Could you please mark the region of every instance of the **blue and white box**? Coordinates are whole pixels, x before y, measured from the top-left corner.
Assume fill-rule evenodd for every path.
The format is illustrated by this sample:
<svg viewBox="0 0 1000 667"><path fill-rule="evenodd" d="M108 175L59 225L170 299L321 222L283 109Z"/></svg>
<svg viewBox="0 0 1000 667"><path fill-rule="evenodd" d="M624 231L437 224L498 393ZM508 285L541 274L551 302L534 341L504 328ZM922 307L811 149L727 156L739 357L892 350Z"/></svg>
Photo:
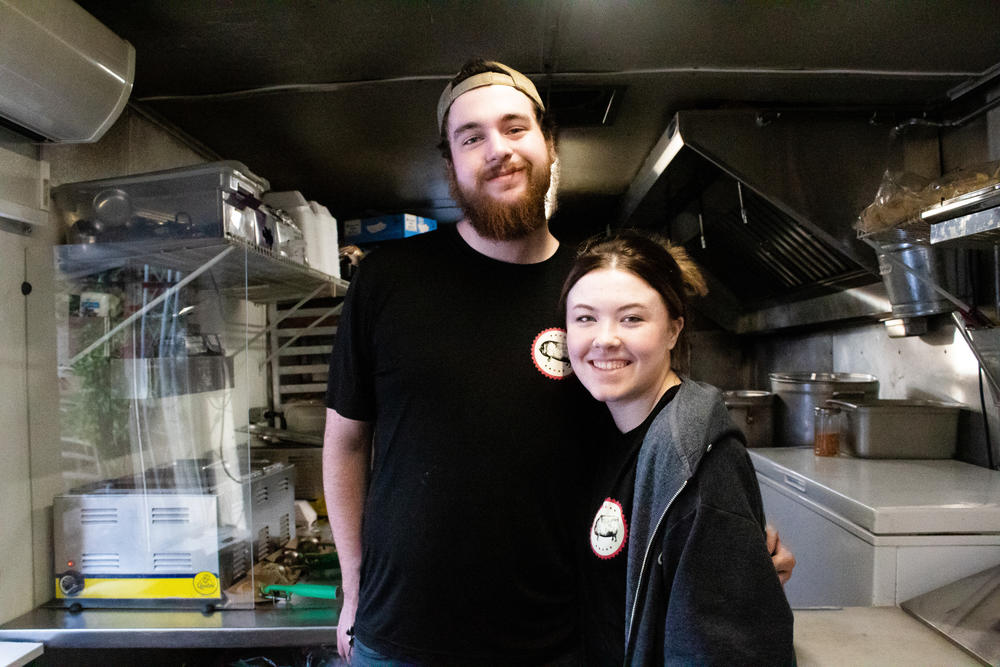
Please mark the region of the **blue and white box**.
<svg viewBox="0 0 1000 667"><path fill-rule="evenodd" d="M404 238L431 231L437 229L437 221L412 214L396 214L349 220L344 221L344 240L349 243L362 244L380 241Z"/></svg>

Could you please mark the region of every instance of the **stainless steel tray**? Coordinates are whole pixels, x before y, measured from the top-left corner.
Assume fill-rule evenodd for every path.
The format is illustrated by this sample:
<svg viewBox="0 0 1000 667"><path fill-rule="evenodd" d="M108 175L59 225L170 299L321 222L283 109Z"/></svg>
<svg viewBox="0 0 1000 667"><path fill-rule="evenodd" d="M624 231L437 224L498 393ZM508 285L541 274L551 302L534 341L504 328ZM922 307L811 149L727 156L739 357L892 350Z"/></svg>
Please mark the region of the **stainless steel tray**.
<svg viewBox="0 0 1000 667"><path fill-rule="evenodd" d="M854 402L846 400L832 399L825 402L842 410L844 417L842 433L844 446L851 455L864 458L917 459L949 459L954 455L959 411L962 405L938 401L902 399L874 399Z"/></svg>

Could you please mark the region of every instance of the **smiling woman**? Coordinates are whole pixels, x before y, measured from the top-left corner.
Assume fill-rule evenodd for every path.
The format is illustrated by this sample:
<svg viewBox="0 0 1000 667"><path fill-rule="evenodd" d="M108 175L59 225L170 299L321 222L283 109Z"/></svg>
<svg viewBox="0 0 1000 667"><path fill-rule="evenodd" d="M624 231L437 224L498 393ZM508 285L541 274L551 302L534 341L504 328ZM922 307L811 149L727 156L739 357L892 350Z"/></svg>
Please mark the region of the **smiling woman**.
<svg viewBox="0 0 1000 667"><path fill-rule="evenodd" d="M705 281L682 248L663 243L652 236L625 232L615 238L594 242L581 253L563 289L562 304L567 314L567 342L574 369L587 389L599 400L606 402L620 430L627 431L641 423L666 390L681 382L671 365L671 353L684 326L687 294L706 294Z"/></svg>
<svg viewBox="0 0 1000 667"><path fill-rule="evenodd" d="M704 281L681 250L635 232L620 232L617 236L595 242L580 253L563 287L562 302L566 314L568 354L575 374L594 397L606 404L622 436L599 449L589 501L596 510L589 534L590 551L583 563L587 579L585 632L587 664L633 664L662 664L666 662L794 664L791 613L766 545L762 504L756 478L743 445L744 435L730 422L719 389L678 375L671 367L671 353L683 328L688 293L705 293ZM627 624L619 623L624 607Z"/></svg>
<svg viewBox="0 0 1000 667"><path fill-rule="evenodd" d="M607 404L620 430L627 431L640 424L667 389L681 382L671 367L671 354L684 323L683 318L673 318L658 293L638 276L625 270L599 269L584 275L569 292L567 300L567 341L571 361L580 380L595 398Z"/></svg>

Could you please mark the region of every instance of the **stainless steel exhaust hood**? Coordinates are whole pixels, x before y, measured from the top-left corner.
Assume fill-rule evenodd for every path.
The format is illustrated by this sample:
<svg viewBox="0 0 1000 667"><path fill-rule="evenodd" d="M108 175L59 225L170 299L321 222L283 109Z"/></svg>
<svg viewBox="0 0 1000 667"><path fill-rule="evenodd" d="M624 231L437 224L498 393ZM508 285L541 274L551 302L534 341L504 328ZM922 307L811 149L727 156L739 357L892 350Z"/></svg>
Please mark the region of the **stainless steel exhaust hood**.
<svg viewBox="0 0 1000 667"><path fill-rule="evenodd" d="M696 304L697 309L727 329L739 333L768 330L852 318L888 316L891 308L879 276L877 260L871 249L856 238L853 222L873 197L894 150L901 148L891 142L890 128L875 126L859 114L800 111L764 112L748 110L678 112L640 170L623 201L620 226L654 229L685 247L707 275L710 295Z"/></svg>

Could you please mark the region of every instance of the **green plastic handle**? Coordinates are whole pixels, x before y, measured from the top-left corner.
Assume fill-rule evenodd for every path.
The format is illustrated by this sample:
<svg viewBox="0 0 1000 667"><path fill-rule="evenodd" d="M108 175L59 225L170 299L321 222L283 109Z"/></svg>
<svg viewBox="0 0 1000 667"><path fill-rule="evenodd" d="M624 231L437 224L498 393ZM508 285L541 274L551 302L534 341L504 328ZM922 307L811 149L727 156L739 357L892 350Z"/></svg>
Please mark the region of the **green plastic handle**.
<svg viewBox="0 0 1000 667"><path fill-rule="evenodd" d="M267 595L273 593L283 593L299 595L300 596L333 600L337 599L337 591L338 587L334 585L312 584L299 583L301 584L283 585L269 585L261 588L262 594Z"/></svg>

